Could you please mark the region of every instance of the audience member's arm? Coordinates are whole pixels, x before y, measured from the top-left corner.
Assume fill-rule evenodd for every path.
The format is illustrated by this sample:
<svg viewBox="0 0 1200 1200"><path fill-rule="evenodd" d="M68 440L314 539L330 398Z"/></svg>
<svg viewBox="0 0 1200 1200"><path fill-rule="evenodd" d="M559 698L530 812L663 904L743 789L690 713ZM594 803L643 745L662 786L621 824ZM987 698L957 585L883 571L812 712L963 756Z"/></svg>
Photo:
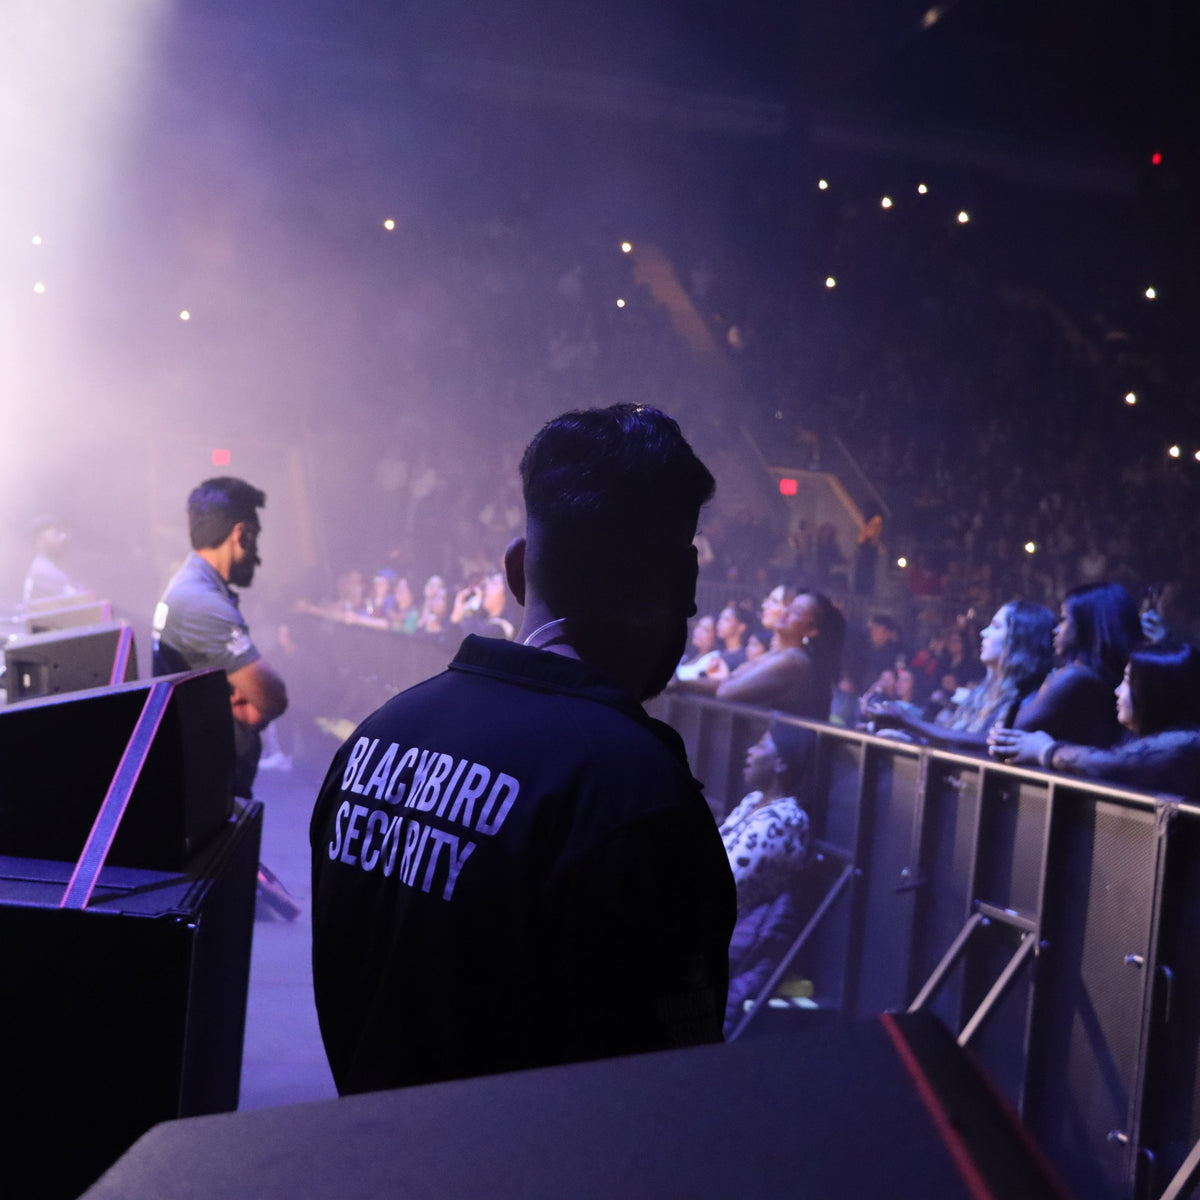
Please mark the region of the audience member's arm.
<svg viewBox="0 0 1200 1200"><path fill-rule="evenodd" d="M748 704L771 704L793 687L797 678L810 676L812 668L807 656L799 651L790 649L764 655L755 660L745 663L717 686L716 695L719 699Z"/></svg>
<svg viewBox="0 0 1200 1200"><path fill-rule="evenodd" d="M868 715L887 718L885 724L901 728L930 743L952 749L986 751L988 746L987 734L952 729L913 717L899 704L889 701L871 708Z"/></svg>
<svg viewBox="0 0 1200 1200"><path fill-rule="evenodd" d="M1132 786L1170 791L1186 790L1187 776L1195 780L1200 762L1200 735L1194 730L1180 729L1132 739L1115 747L1103 749L1055 741L1049 734L1039 731L994 730L990 738L992 755L1018 765L1034 765Z"/></svg>
<svg viewBox="0 0 1200 1200"><path fill-rule="evenodd" d="M1013 728L1024 731L1041 730L1053 734L1064 718L1080 703L1086 703L1090 689L1090 680L1081 668L1067 667L1048 676L1039 689L1023 701L1013 722Z"/></svg>
<svg viewBox="0 0 1200 1200"><path fill-rule="evenodd" d="M695 677L682 677L676 676L674 686L680 690L700 694L715 695L721 683L730 677L730 670L724 660L718 655L714 655L702 674Z"/></svg>

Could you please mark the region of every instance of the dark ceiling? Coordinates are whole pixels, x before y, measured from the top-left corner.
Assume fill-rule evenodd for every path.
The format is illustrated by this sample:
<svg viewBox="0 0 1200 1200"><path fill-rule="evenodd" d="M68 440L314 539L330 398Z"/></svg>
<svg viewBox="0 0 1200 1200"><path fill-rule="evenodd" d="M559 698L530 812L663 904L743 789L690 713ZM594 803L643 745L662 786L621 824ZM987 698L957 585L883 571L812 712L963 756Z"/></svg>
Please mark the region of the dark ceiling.
<svg viewBox="0 0 1200 1200"><path fill-rule="evenodd" d="M824 3L771 0L441 0L266 0L249 10L242 0L192 0L192 11L221 12L239 21L271 21L281 28L369 58L410 63L421 54L619 76L674 87L779 101L812 109L883 116L1084 149L1140 155L1149 147L1171 145L1184 152L1200 125L1191 69L1197 47L1195 0L828 0Z"/></svg>

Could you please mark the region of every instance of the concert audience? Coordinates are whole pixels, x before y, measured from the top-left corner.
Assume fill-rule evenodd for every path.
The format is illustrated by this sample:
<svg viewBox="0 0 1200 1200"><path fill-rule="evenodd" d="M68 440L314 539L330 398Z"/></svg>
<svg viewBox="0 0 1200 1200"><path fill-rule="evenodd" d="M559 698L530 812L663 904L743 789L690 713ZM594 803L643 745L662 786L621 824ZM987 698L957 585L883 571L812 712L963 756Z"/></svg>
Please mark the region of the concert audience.
<svg viewBox="0 0 1200 1200"><path fill-rule="evenodd" d="M809 819L797 796L802 781L812 738L806 731L774 720L769 729L747 752L743 779L750 790L719 827L737 889L737 920L730 945L730 977L724 1029L727 1038L741 1018L745 1001L757 996L799 932L800 924L794 890L809 854Z"/></svg>
<svg viewBox="0 0 1200 1200"><path fill-rule="evenodd" d="M463 635L474 634L480 636L512 640L515 632L514 625L503 616L508 596L503 571L491 571L477 584L469 585L458 592L449 618L451 625L457 627Z"/></svg>
<svg viewBox="0 0 1200 1200"><path fill-rule="evenodd" d="M828 597L820 593L800 592L776 620L772 649L757 659L745 663L717 685L715 693L719 699L771 708L796 715L825 720L829 716L834 683L838 677L845 631L845 617Z"/></svg>
<svg viewBox="0 0 1200 1200"><path fill-rule="evenodd" d="M912 707L890 699L872 704L867 711L878 725L889 725L929 743L960 749L985 749L988 731L994 724L1011 725L1018 716L1021 702L1042 684L1052 664L1053 614L1042 606L1021 600L1001 606L981 634L979 659L986 672L983 681L933 724L915 716Z"/></svg>
<svg viewBox="0 0 1200 1200"><path fill-rule="evenodd" d="M744 643L746 634L754 618L749 606L735 601L731 601L721 609L716 621L715 630L721 657L729 671L733 671L747 659Z"/></svg>
<svg viewBox="0 0 1200 1200"><path fill-rule="evenodd" d="M415 632L420 614L414 603L411 588L406 578L400 577L396 581L393 593L393 604L390 614L390 626L394 631L409 634Z"/></svg>
<svg viewBox="0 0 1200 1200"><path fill-rule="evenodd" d="M752 661L760 657L767 652L771 640L765 629L756 621L748 631L746 635L745 648L745 657L747 661Z"/></svg>
<svg viewBox="0 0 1200 1200"><path fill-rule="evenodd" d="M1002 760L1080 774L1120 784L1188 796L1200 795L1200 652L1186 644L1163 642L1133 651L1116 694L1117 718L1131 736L1109 749L1060 742L1047 733L997 729L989 736L990 753Z"/></svg>
<svg viewBox="0 0 1200 1200"><path fill-rule="evenodd" d="M429 636L438 636L444 634L447 611L447 595L445 582L440 575L434 574L429 577L423 589L423 603L415 632Z"/></svg>
<svg viewBox="0 0 1200 1200"><path fill-rule="evenodd" d="M1054 650L1065 664L1049 674L1038 690L1023 701L1012 727L1021 730L1040 730L1058 740L1100 747L1112 745L1121 734L1111 696L1133 647L1142 639L1137 610L1131 597L1121 585L1097 582L1071 589L1062 602L1060 620L1055 629Z"/></svg>
<svg viewBox="0 0 1200 1200"><path fill-rule="evenodd" d="M695 620L691 632L691 647L694 653L684 659L676 669L675 677L677 685L692 685L705 678L710 668L720 661L720 654L716 647L715 620L711 615L702 615Z"/></svg>

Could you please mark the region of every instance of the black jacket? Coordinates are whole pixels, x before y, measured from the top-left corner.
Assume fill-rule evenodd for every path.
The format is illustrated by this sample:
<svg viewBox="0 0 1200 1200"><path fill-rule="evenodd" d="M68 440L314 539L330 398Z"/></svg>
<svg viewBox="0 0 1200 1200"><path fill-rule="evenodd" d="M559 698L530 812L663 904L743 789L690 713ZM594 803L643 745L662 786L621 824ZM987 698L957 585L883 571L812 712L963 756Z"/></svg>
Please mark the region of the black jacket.
<svg viewBox="0 0 1200 1200"><path fill-rule="evenodd" d="M335 756L312 817L314 985L323 1038L339 1091L354 1092L719 1040L727 985L727 948L735 916L734 887L722 844L676 733L648 716L622 687L587 664L520 645L468 636L448 671L394 698L366 720Z"/></svg>

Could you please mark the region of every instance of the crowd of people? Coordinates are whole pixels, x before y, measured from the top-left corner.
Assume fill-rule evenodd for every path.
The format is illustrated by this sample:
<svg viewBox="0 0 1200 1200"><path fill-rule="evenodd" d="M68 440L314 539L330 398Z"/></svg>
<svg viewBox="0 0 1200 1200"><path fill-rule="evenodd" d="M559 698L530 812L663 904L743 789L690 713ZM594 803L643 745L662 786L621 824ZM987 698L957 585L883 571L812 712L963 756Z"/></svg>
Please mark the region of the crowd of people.
<svg viewBox="0 0 1200 1200"><path fill-rule="evenodd" d="M914 654L893 619L885 613L872 614L861 629L849 629L839 606L822 593L779 585L766 595L757 614L733 600L716 615L700 614L692 625L691 651L674 673L673 688L792 715L853 725L871 732L1023 762L1033 761L1133 785L1164 789L1164 778L1175 780L1179 792L1192 793L1197 785L1177 763L1159 761L1177 752L1186 764L1200 748L1200 678L1190 687L1199 656L1185 639L1192 636L1176 585L1164 590L1157 606L1137 604L1121 583L1101 582L1078 585L1063 596L1057 615L1040 603L1022 598L1002 604L982 629L966 613L933 632ZM1141 739L1170 730L1176 734L1149 757ZM1070 750L1077 745L1108 753L1090 756Z"/></svg>
<svg viewBox="0 0 1200 1200"><path fill-rule="evenodd" d="M451 602L444 577L434 573L425 580L418 598L407 579L388 566L377 571L368 584L364 572L354 568L338 577L335 599L320 604L301 599L294 606L297 611L345 623L448 643L452 636L459 640L468 634L512 639L515 625L505 614L510 602L503 571L485 568L457 590Z"/></svg>
<svg viewBox="0 0 1200 1200"><path fill-rule="evenodd" d="M912 654L896 621L884 613L873 614L860 629L849 629L838 607L824 594L778 586L765 595L757 615L736 601L694 620L690 655L676 669L672 688L773 710L770 730L748 750L744 778L749 791L725 818L720 828L737 884L738 919L730 949L731 976L725 1031L730 1036L787 953L806 920L799 900L810 859L810 826L805 804L805 776L815 744L808 729L777 720L780 713L856 725L872 733L1160 792L1194 797L1200 788L1200 652L1185 640L1179 606L1138 606L1122 584L1104 581L1079 585L1065 594L1056 614L1040 603L1019 598L1001 605L981 630L963 615Z"/></svg>

